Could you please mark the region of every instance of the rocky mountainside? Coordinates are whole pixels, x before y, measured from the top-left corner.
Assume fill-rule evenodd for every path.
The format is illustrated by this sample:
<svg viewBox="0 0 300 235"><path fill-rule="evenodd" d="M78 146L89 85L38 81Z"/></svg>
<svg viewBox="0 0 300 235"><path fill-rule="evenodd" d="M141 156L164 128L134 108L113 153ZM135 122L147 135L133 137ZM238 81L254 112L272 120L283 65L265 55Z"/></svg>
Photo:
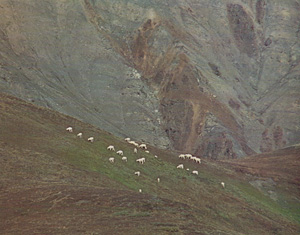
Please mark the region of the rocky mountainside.
<svg viewBox="0 0 300 235"><path fill-rule="evenodd" d="M299 0L226 0L222 1L210 0L143 0L80 0L76 1L58 0L1 0L0 5L0 90L19 97L70 115L100 127L119 136L127 136L159 146L189 152L211 158L234 158L256 153L268 151L298 143L300 138L300 6Z"/></svg>

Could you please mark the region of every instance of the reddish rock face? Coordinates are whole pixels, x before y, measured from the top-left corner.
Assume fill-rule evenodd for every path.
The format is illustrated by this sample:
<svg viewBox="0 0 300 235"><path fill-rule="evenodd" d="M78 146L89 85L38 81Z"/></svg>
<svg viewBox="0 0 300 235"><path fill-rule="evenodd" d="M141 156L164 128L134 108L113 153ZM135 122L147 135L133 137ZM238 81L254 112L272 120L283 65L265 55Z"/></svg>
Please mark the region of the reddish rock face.
<svg viewBox="0 0 300 235"><path fill-rule="evenodd" d="M34 0L25 2L4 0L0 4L0 66L0 90L68 114L98 126L119 136L128 136L165 148L194 153L212 159L235 158L259 152L269 151L299 142L300 136L299 102L300 98L300 77L299 15L300 7L297 0L253 1L222 1L216 2L207 0L195 1L138 1L96 1L68 2L54 1L50 3Z"/></svg>

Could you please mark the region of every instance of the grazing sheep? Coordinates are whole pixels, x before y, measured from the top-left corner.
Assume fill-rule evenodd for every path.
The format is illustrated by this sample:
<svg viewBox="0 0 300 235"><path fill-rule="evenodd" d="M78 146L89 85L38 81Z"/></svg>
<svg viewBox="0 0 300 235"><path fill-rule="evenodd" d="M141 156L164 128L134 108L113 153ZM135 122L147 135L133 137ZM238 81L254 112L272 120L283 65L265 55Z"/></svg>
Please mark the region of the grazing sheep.
<svg viewBox="0 0 300 235"><path fill-rule="evenodd" d="M189 168L185 169L188 171L189 171Z"/></svg>
<svg viewBox="0 0 300 235"><path fill-rule="evenodd" d="M111 145L107 147L108 150L115 151L115 149L113 145Z"/></svg>
<svg viewBox="0 0 300 235"><path fill-rule="evenodd" d="M193 172L192 170L192 173L198 175L198 171L194 170Z"/></svg>
<svg viewBox="0 0 300 235"><path fill-rule="evenodd" d="M140 176L140 171L136 171L134 174L138 176Z"/></svg>
<svg viewBox="0 0 300 235"><path fill-rule="evenodd" d="M156 155L153 157L158 158L158 156Z"/></svg>
<svg viewBox="0 0 300 235"><path fill-rule="evenodd" d="M134 153L137 153L137 148L134 148Z"/></svg>
<svg viewBox="0 0 300 235"><path fill-rule="evenodd" d="M118 154L122 156L123 156L123 152L124 151L120 150L116 152Z"/></svg>
<svg viewBox="0 0 300 235"><path fill-rule="evenodd" d="M192 157L192 155L190 154L185 154L185 156L187 159L191 159Z"/></svg>
<svg viewBox="0 0 300 235"><path fill-rule="evenodd" d="M142 193L142 189L139 189L139 192Z"/></svg>
<svg viewBox="0 0 300 235"><path fill-rule="evenodd" d="M196 157L192 156L190 159L194 161L196 161Z"/></svg>
<svg viewBox="0 0 300 235"><path fill-rule="evenodd" d="M89 137L87 140L90 142L94 142L94 137Z"/></svg>
<svg viewBox="0 0 300 235"><path fill-rule="evenodd" d="M130 138L125 138L124 140L128 142L130 141Z"/></svg>
<svg viewBox="0 0 300 235"><path fill-rule="evenodd" d="M181 154L180 153L179 158L184 159L185 159L185 154Z"/></svg>
<svg viewBox="0 0 300 235"><path fill-rule="evenodd" d="M146 153L150 153L147 149L145 152Z"/></svg>
<svg viewBox="0 0 300 235"><path fill-rule="evenodd" d="M109 161L112 163L114 163L114 157L110 157L112 158L109 158Z"/></svg>
<svg viewBox="0 0 300 235"><path fill-rule="evenodd" d="M177 166L177 169L184 169L184 168L183 164L181 164Z"/></svg>
<svg viewBox="0 0 300 235"><path fill-rule="evenodd" d="M201 159L199 158L197 158L195 159L196 163L202 164L201 163Z"/></svg>
<svg viewBox="0 0 300 235"><path fill-rule="evenodd" d="M144 164L145 162L145 158L142 158L135 160L139 163Z"/></svg>
<svg viewBox="0 0 300 235"><path fill-rule="evenodd" d="M223 182L221 182L222 187L225 188L225 183Z"/></svg>
<svg viewBox="0 0 300 235"><path fill-rule="evenodd" d="M73 128L71 127L67 127L66 130L70 132L73 132Z"/></svg>
<svg viewBox="0 0 300 235"><path fill-rule="evenodd" d="M147 148L146 144L140 144L139 147L143 149L147 149Z"/></svg>
<svg viewBox="0 0 300 235"><path fill-rule="evenodd" d="M160 182L160 178L157 178L157 182L159 183Z"/></svg>
<svg viewBox="0 0 300 235"><path fill-rule="evenodd" d="M123 156L125 157L122 157L122 160L127 162L127 157Z"/></svg>
<svg viewBox="0 0 300 235"><path fill-rule="evenodd" d="M77 136L77 137L82 138L82 133L78 133Z"/></svg>

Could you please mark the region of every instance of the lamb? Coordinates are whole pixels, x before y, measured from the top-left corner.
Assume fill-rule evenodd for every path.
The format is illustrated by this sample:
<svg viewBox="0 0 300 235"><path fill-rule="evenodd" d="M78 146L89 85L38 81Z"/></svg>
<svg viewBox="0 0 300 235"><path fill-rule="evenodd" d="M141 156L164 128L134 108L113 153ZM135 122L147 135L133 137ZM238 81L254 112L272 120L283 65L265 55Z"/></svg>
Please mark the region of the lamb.
<svg viewBox="0 0 300 235"><path fill-rule="evenodd" d="M177 166L177 169L184 169L184 168L183 164L181 164Z"/></svg>
<svg viewBox="0 0 300 235"><path fill-rule="evenodd" d="M118 154L122 156L123 156L123 152L124 151L120 150L116 152Z"/></svg>
<svg viewBox="0 0 300 235"><path fill-rule="evenodd" d="M157 178L157 182L159 183L160 182L160 178Z"/></svg>
<svg viewBox="0 0 300 235"><path fill-rule="evenodd" d="M78 133L77 136L77 137L82 138L82 133Z"/></svg>
<svg viewBox="0 0 300 235"><path fill-rule="evenodd" d="M147 149L147 148L146 144L140 144L139 147L143 149Z"/></svg>
<svg viewBox="0 0 300 235"><path fill-rule="evenodd" d="M125 157L122 157L122 160L127 162L127 157L123 156Z"/></svg>
<svg viewBox="0 0 300 235"><path fill-rule="evenodd" d="M139 189L139 192L142 193L142 189Z"/></svg>
<svg viewBox="0 0 300 235"><path fill-rule="evenodd" d="M73 132L73 128L71 127L67 127L66 130L70 132Z"/></svg>
<svg viewBox="0 0 300 235"><path fill-rule="evenodd" d="M115 151L115 149L113 145L111 145L107 147L108 150Z"/></svg>
<svg viewBox="0 0 300 235"><path fill-rule="evenodd" d="M222 187L225 188L225 183L223 182L221 182Z"/></svg>
<svg viewBox="0 0 300 235"><path fill-rule="evenodd" d="M147 149L145 152L146 153L150 153Z"/></svg>
<svg viewBox="0 0 300 235"><path fill-rule="evenodd" d="M135 160L139 163L144 164L145 162L145 158L142 158Z"/></svg>
<svg viewBox="0 0 300 235"><path fill-rule="evenodd" d="M130 138L125 138L124 140L128 142L130 141Z"/></svg>
<svg viewBox="0 0 300 235"><path fill-rule="evenodd" d="M109 158L109 161L112 163L114 163L114 157L110 157L112 158Z"/></svg>
<svg viewBox="0 0 300 235"><path fill-rule="evenodd" d="M156 155L153 157L158 158L158 156Z"/></svg>
<svg viewBox="0 0 300 235"><path fill-rule="evenodd" d="M193 170L195 171L192 171L192 173L198 175L198 171L197 170Z"/></svg>
<svg viewBox="0 0 300 235"><path fill-rule="evenodd" d="M185 159L185 154L181 154L180 153L179 158L184 159Z"/></svg>
<svg viewBox="0 0 300 235"><path fill-rule="evenodd" d="M134 148L134 153L137 153L137 148Z"/></svg>
<svg viewBox="0 0 300 235"><path fill-rule="evenodd" d="M94 142L94 137L89 137L87 140L90 142Z"/></svg>
<svg viewBox="0 0 300 235"><path fill-rule="evenodd" d="M138 176L140 176L140 171L136 171L134 174Z"/></svg>

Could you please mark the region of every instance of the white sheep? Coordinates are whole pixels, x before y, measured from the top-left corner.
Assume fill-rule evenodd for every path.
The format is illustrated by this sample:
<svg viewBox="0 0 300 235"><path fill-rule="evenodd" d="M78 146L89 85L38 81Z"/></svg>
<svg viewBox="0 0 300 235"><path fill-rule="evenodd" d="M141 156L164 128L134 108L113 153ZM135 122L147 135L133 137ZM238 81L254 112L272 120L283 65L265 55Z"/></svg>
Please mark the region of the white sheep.
<svg viewBox="0 0 300 235"><path fill-rule="evenodd" d="M185 170L189 171L191 169L188 168Z"/></svg>
<svg viewBox="0 0 300 235"><path fill-rule="evenodd" d="M71 127L67 127L66 130L70 132L73 132L73 128Z"/></svg>
<svg viewBox="0 0 300 235"><path fill-rule="evenodd" d="M197 170L193 170L195 171L192 171L192 173L198 175L198 171Z"/></svg>
<svg viewBox="0 0 300 235"><path fill-rule="evenodd" d="M118 150L116 153L122 156L123 156L123 151L122 150Z"/></svg>
<svg viewBox="0 0 300 235"><path fill-rule="evenodd" d="M139 147L139 144L134 141L128 141L129 144L133 144L134 146Z"/></svg>
<svg viewBox="0 0 300 235"><path fill-rule="evenodd" d="M160 178L157 178L157 182L159 183L160 182Z"/></svg>
<svg viewBox="0 0 300 235"><path fill-rule="evenodd" d="M137 148L134 148L134 153L137 153Z"/></svg>
<svg viewBox="0 0 300 235"><path fill-rule="evenodd" d="M179 158L184 159L185 159L185 154L181 154L180 153Z"/></svg>
<svg viewBox="0 0 300 235"><path fill-rule="evenodd" d="M114 157L110 157L112 158L109 158L109 161L112 163L114 163Z"/></svg>
<svg viewBox="0 0 300 235"><path fill-rule="evenodd" d="M78 133L77 136L77 137L82 138L82 133Z"/></svg>
<svg viewBox="0 0 300 235"><path fill-rule="evenodd" d="M147 148L146 144L141 144L140 143L139 148L146 149L147 149Z"/></svg>
<svg viewBox="0 0 300 235"><path fill-rule="evenodd" d="M123 156L125 157L122 157L122 160L127 162L127 157Z"/></svg>
<svg viewBox="0 0 300 235"><path fill-rule="evenodd" d="M184 168L183 164L181 164L177 166L177 169L183 169Z"/></svg>
<svg viewBox="0 0 300 235"><path fill-rule="evenodd" d="M221 182L222 187L225 188L225 183L223 182Z"/></svg>
<svg viewBox="0 0 300 235"><path fill-rule="evenodd" d="M134 174L138 176L140 176L140 171L136 171Z"/></svg>
<svg viewBox="0 0 300 235"><path fill-rule="evenodd" d="M147 149L145 152L146 153L150 153Z"/></svg>
<svg viewBox="0 0 300 235"><path fill-rule="evenodd" d="M139 189L139 192L142 193L142 189Z"/></svg>
<svg viewBox="0 0 300 235"><path fill-rule="evenodd" d="M89 137L87 140L90 142L94 142L94 137Z"/></svg>
<svg viewBox="0 0 300 235"><path fill-rule="evenodd" d="M190 154L185 154L185 156L187 159L191 159L192 157L192 155Z"/></svg>
<svg viewBox="0 0 300 235"><path fill-rule="evenodd" d="M158 156L156 155L153 157L158 158Z"/></svg>
<svg viewBox="0 0 300 235"><path fill-rule="evenodd" d="M144 164L145 162L145 158L142 158L135 160L139 163Z"/></svg>
<svg viewBox="0 0 300 235"><path fill-rule="evenodd" d="M196 157L193 156L189 158L192 159L190 160L196 161Z"/></svg>
<svg viewBox="0 0 300 235"><path fill-rule="evenodd" d="M111 145L107 147L108 150L115 151L115 149L113 145Z"/></svg>
<svg viewBox="0 0 300 235"><path fill-rule="evenodd" d="M195 162L201 164L201 159L196 157L195 161L197 161Z"/></svg>
<svg viewBox="0 0 300 235"><path fill-rule="evenodd" d="M130 138L125 138L124 140L128 142L130 141Z"/></svg>

